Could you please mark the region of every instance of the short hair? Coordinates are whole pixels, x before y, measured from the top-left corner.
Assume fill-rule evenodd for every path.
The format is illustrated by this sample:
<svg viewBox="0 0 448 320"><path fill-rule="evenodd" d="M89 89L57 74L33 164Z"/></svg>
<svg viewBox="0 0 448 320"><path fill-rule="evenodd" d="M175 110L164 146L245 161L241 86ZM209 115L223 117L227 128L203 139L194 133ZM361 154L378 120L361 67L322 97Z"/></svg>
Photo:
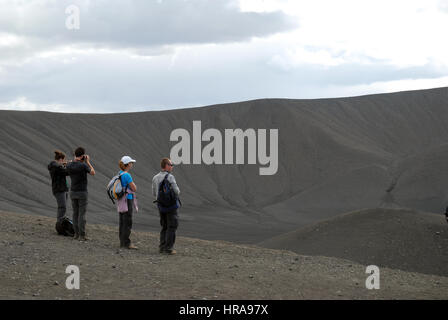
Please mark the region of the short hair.
<svg viewBox="0 0 448 320"><path fill-rule="evenodd" d="M66 157L65 153L59 150L55 150L54 152L55 156L55 160L63 159L67 158Z"/></svg>
<svg viewBox="0 0 448 320"><path fill-rule="evenodd" d="M78 147L75 151L75 156L78 157L79 157L85 154L85 149L82 147Z"/></svg>
<svg viewBox="0 0 448 320"><path fill-rule="evenodd" d="M166 165L170 164L170 161L172 161L168 158L163 158L161 161L161 167L163 170L166 166Z"/></svg>

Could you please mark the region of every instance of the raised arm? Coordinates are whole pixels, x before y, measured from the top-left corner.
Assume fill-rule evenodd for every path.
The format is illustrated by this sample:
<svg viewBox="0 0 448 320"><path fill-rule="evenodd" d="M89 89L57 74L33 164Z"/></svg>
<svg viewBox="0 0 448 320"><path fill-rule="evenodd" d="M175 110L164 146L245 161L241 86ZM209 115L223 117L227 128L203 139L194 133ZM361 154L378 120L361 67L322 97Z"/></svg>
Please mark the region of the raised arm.
<svg viewBox="0 0 448 320"><path fill-rule="evenodd" d="M95 175L95 171L93 167L90 162L90 156L86 155L86 164L89 166L90 170L89 174L93 176Z"/></svg>

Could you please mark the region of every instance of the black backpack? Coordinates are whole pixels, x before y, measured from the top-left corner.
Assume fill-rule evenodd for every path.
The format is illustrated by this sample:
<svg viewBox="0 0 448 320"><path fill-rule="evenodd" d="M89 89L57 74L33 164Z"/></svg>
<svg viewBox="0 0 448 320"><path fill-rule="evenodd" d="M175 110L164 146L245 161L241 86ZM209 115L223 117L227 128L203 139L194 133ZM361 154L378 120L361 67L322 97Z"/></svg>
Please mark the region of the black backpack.
<svg viewBox="0 0 448 320"><path fill-rule="evenodd" d="M69 218L65 217L60 221L56 222L56 223L55 227L58 234L60 235L72 237L74 236L74 230L72 221Z"/></svg>
<svg viewBox="0 0 448 320"><path fill-rule="evenodd" d="M169 173L167 174L166 174L163 180L159 185L158 193L156 202L158 203L159 208L163 211L171 211L175 209L179 208L179 200L175 193L173 188L172 188L171 184L168 180Z"/></svg>

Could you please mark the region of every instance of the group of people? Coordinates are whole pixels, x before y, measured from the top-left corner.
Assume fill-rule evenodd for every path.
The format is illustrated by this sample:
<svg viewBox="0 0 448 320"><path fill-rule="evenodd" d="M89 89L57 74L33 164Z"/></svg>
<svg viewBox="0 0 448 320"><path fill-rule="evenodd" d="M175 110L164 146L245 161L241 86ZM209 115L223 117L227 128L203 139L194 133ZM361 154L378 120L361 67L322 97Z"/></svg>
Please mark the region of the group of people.
<svg viewBox="0 0 448 320"><path fill-rule="evenodd" d="M78 147L74 152L74 159L69 161L62 151L56 150L54 159L48 166L52 182L52 191L57 203L57 223L61 223L66 217L68 196L70 196L73 210L72 218L74 234L74 239L81 241L89 240L86 235L86 217L88 201L88 175L95 176L95 171L84 148ZM138 207L136 195L137 187L130 173L136 161L129 156L123 156L119 162L119 173L123 189L125 193L117 202L117 209L119 217L119 232L120 248L138 249L130 240L133 213L138 211ZM177 201L175 206L167 208L158 203L161 227L159 247L159 252L166 254L175 254L174 246L176 238L176 231L178 227L178 210L179 206ZM174 166L170 158L163 158L160 163L161 171L152 178L152 193L157 203L161 184L168 182L178 200L180 191L172 172ZM70 188L67 182L66 176L70 176L71 183Z"/></svg>

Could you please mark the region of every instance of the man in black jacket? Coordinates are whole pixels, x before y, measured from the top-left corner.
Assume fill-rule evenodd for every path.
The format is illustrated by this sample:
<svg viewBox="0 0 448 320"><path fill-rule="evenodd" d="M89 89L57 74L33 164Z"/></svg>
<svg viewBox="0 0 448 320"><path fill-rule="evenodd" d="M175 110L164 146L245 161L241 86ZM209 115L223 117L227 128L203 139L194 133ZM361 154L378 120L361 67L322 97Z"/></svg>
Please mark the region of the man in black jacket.
<svg viewBox="0 0 448 320"><path fill-rule="evenodd" d="M51 162L48 166L52 182L52 192L56 199L58 208L57 209L57 222L60 223L66 215L66 205L68 188L66 178L67 174L66 165L66 157L64 153L56 149L55 154L55 160Z"/></svg>

